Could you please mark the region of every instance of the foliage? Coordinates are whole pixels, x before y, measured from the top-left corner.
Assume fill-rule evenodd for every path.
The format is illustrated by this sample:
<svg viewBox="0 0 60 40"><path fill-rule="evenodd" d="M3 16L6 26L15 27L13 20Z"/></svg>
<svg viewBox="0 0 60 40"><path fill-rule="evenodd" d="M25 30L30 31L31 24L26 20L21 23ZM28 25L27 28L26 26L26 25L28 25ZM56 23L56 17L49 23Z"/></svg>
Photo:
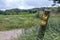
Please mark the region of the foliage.
<svg viewBox="0 0 60 40"><path fill-rule="evenodd" d="M60 3L60 0L53 0L55 4L56 2L59 3Z"/></svg>
<svg viewBox="0 0 60 40"><path fill-rule="evenodd" d="M43 39L46 40L60 40L60 18L57 16L53 16L55 17L50 17L49 22L48 20L48 24L46 30L45 35ZM37 40L37 33L39 32L37 32L40 26L35 26L37 27L31 28L32 32L28 31L24 36L24 34L21 36L17 36L19 37L15 40ZM28 34L28 32L29 32L29 33ZM39 40L40 40L40 39L39 38Z"/></svg>
<svg viewBox="0 0 60 40"><path fill-rule="evenodd" d="M1 30L5 30L18 29L23 28L27 28L35 26L39 24L39 19L35 18L35 14L22 14L18 15L0 15L0 30L3 31ZM38 21L37 22L37 20L38 20Z"/></svg>
<svg viewBox="0 0 60 40"><path fill-rule="evenodd" d="M11 9L3 11L4 10L0 10L0 15L15 15L26 14L26 13L31 14L37 14L37 17L39 17L39 13L42 11L44 11L44 9L48 9L52 10L52 8L55 12L56 9L58 13L59 11L60 13L60 8L58 7L53 7L55 8L49 7L41 7L43 8L39 8L27 9L28 10L23 9L19 9L15 8L16 9ZM58 9L59 10L57 10L57 9ZM52 11L52 12L53 12L54 11Z"/></svg>
<svg viewBox="0 0 60 40"><path fill-rule="evenodd" d="M16 15L21 14L22 14L25 13L23 14L27 13L31 13L29 14L36 13L38 11L36 10L31 9L23 10L25 9L20 9L14 8L16 9L12 9L6 10L4 11L0 10L0 14L7 15L13 15L18 14Z"/></svg>
<svg viewBox="0 0 60 40"><path fill-rule="evenodd" d="M60 12L60 7L56 8L59 10L57 10L59 14Z"/></svg>

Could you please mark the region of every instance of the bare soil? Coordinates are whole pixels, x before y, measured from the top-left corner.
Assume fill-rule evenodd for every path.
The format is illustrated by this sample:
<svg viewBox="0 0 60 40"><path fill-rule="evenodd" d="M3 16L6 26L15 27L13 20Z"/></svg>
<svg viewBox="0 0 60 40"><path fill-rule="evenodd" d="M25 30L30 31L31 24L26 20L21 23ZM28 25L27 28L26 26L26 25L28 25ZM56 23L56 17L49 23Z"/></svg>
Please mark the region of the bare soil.
<svg viewBox="0 0 60 40"><path fill-rule="evenodd" d="M18 30L14 30L6 31L0 31L0 40L12 40L18 36L20 36L22 33L22 29Z"/></svg>

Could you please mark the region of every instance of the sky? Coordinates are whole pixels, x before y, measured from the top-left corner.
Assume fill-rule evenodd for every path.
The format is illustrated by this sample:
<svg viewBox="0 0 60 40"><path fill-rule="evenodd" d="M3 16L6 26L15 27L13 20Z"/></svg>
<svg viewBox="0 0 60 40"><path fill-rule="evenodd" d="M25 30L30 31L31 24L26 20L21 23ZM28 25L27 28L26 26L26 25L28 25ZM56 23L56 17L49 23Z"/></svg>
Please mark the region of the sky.
<svg viewBox="0 0 60 40"><path fill-rule="evenodd" d="M24 9L36 8L45 7L51 7L51 6L53 3L53 1L45 0L0 0L0 9L2 10L15 8Z"/></svg>

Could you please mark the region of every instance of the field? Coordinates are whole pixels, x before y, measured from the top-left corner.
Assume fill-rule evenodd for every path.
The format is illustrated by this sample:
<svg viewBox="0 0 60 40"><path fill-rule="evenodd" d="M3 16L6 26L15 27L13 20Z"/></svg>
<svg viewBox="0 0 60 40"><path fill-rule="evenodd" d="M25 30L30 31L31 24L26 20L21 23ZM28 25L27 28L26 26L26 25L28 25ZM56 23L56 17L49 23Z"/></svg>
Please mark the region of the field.
<svg viewBox="0 0 60 40"><path fill-rule="evenodd" d="M23 14L19 15L0 15L0 31L10 30L17 29L22 29L20 28L27 29L28 31L29 27L32 31L30 33L30 29L29 32L26 32L25 35L17 36L19 37L14 39L17 40L36 40L37 36L38 30L40 26L41 21L40 18L36 18L35 14ZM48 21L48 23L47 28L45 33L44 40L60 40L60 14L56 15L51 15Z"/></svg>
<svg viewBox="0 0 60 40"><path fill-rule="evenodd" d="M42 39L47 40L60 40L60 17L59 19L60 15L59 14L57 15L53 14L55 15L50 15L50 16L47 27L44 38ZM16 39L17 40L37 40L38 31L39 29L39 25L31 29L32 31L33 32L28 32L24 35L21 36Z"/></svg>
<svg viewBox="0 0 60 40"><path fill-rule="evenodd" d="M0 15L0 29L1 31L14 29L27 28L32 27L38 25L39 25L40 22L38 21L41 20L37 18L36 19L35 14L22 14L20 15Z"/></svg>

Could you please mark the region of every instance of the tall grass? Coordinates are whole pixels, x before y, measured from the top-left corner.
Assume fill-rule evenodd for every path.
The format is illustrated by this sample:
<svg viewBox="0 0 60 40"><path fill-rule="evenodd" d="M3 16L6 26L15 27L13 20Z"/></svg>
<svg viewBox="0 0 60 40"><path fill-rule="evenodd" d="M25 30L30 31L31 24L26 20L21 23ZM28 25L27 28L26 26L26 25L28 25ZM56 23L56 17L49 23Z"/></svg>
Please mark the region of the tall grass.
<svg viewBox="0 0 60 40"><path fill-rule="evenodd" d="M39 19L35 17L35 14L22 14L18 15L0 15L0 31L2 31L14 29L27 28L29 28L35 26L39 24Z"/></svg>
<svg viewBox="0 0 60 40"><path fill-rule="evenodd" d="M38 32L40 25L41 20L40 19L35 17L35 14L23 14L19 15L0 15L0 31L9 30L13 29L17 29L24 28L25 30L25 33L24 34L19 36L16 38L14 39L17 40L36 40L38 33ZM51 16L49 19L47 27L44 38L42 39L47 40L60 40L60 17L59 19L60 16L54 15L56 16ZM27 30L29 31L27 32L26 31L26 30ZM28 29L31 29L29 30ZM24 31L23 30L23 32L24 32Z"/></svg>
<svg viewBox="0 0 60 40"><path fill-rule="evenodd" d="M56 16L57 17L50 17L48 23L45 34L43 40L60 40L60 18ZM28 31L24 36L24 34L20 36L17 36L19 37L15 39L18 40L37 40L38 31L40 26L36 26L36 27L30 29L33 31L30 32L29 30L30 33L28 35Z"/></svg>

